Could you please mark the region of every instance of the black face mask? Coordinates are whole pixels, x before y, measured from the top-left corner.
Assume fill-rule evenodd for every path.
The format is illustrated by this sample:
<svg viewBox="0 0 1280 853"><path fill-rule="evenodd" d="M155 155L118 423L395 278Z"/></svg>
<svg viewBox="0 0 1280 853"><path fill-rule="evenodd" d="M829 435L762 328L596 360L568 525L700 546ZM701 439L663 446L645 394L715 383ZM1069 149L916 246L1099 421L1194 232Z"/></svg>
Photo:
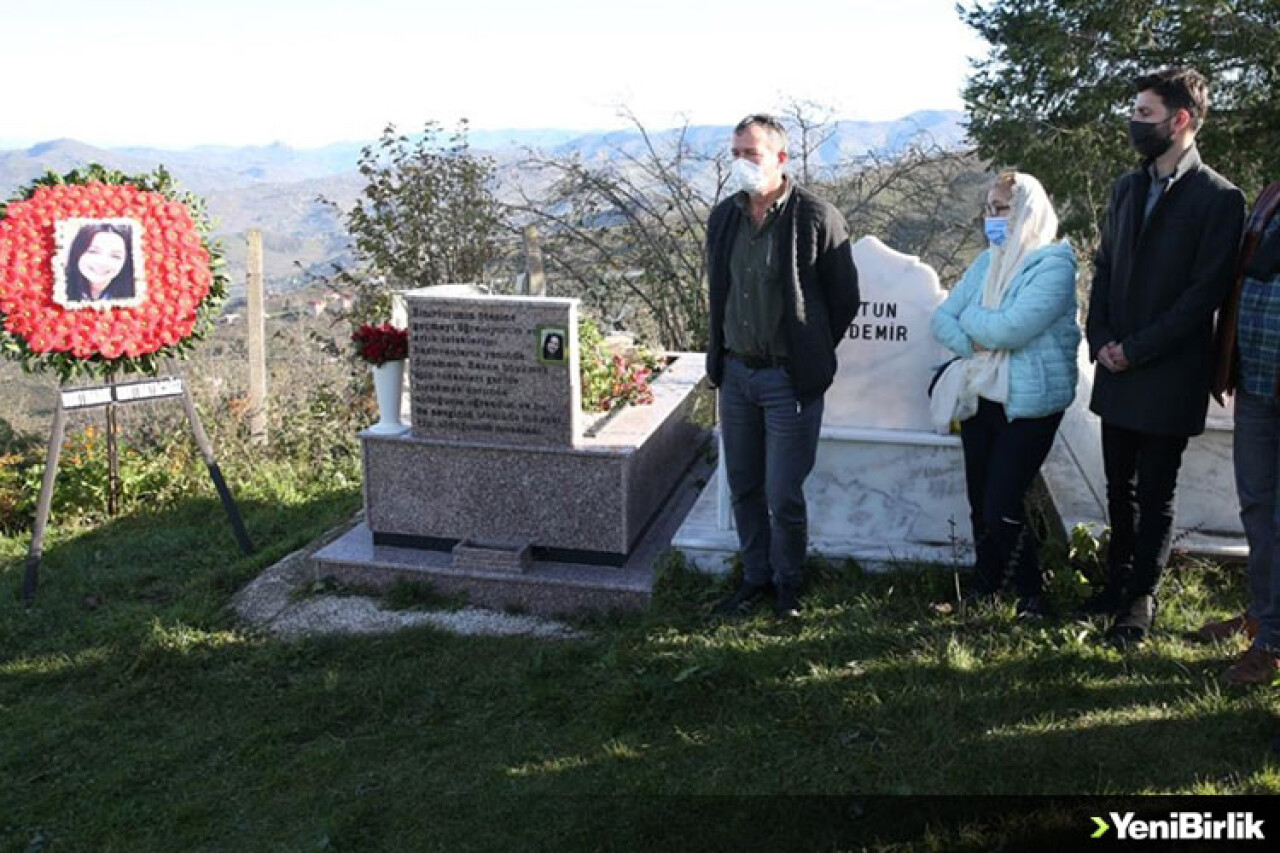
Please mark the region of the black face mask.
<svg viewBox="0 0 1280 853"><path fill-rule="evenodd" d="M1172 145L1172 131L1164 135L1159 132L1159 126L1172 120L1173 116L1158 122L1142 122L1131 120L1129 124L1129 135L1132 147L1146 159L1155 159L1165 153Z"/></svg>

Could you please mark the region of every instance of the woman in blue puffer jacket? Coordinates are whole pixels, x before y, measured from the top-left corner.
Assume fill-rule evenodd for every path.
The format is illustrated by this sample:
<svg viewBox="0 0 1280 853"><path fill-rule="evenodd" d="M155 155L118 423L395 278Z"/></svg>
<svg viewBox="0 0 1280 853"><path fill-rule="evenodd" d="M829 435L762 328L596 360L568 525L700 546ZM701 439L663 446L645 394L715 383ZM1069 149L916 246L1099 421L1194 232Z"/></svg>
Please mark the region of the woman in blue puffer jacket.
<svg viewBox="0 0 1280 853"><path fill-rule="evenodd" d="M976 558L974 584L966 599L995 594L1011 579L1018 597L1018 615L1027 619L1045 615L1036 537L1025 521L1024 498L1051 447L1064 411L1074 398L1077 377L1076 354L1080 338L1075 290L1076 257L1067 241L1056 242L1058 219L1040 182L1030 175L1007 171L999 177L987 195L985 229L991 246L976 259L933 315L931 327L935 339L961 357L947 369L947 381L938 383L945 399L933 401L935 412L940 402L961 419L961 431Z"/></svg>

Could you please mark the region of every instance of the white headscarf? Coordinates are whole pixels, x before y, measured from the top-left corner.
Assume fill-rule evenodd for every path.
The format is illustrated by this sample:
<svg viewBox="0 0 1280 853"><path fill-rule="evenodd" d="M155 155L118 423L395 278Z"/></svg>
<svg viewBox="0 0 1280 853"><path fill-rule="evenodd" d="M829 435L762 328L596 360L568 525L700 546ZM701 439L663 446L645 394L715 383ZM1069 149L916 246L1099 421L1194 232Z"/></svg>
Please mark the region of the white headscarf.
<svg viewBox="0 0 1280 853"><path fill-rule="evenodd" d="M1041 183L1031 175L1014 172L1014 184L1006 240L1002 245L991 247L991 258L983 293L983 307L994 309L998 308L1005 291L1030 254L1052 242L1057 237L1058 219L1051 203Z"/></svg>

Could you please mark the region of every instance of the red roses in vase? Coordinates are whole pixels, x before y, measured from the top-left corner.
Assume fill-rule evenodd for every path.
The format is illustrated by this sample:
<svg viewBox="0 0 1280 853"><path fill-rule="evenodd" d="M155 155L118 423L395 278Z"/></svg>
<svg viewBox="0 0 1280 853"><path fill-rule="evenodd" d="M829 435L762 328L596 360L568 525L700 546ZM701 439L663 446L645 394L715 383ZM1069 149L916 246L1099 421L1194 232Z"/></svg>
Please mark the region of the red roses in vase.
<svg viewBox="0 0 1280 853"><path fill-rule="evenodd" d="M377 325L365 324L352 335L352 339L357 345L357 353L362 359L375 366L380 366L388 362L402 360L408 358L408 331L388 324Z"/></svg>

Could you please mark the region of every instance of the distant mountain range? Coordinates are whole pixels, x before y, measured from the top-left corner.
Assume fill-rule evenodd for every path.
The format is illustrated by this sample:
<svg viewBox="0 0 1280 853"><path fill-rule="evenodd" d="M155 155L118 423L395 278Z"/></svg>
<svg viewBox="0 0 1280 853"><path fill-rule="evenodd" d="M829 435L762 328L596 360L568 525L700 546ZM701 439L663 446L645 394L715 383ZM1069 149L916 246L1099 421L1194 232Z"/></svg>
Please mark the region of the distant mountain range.
<svg viewBox="0 0 1280 853"><path fill-rule="evenodd" d="M356 167L360 151L369 142L344 142L311 149L295 149L280 143L250 147L203 146L179 151L135 147L102 149L69 139L46 141L24 149L0 150L0 198L9 198L18 187L49 170L61 173L94 162L128 172L148 172L163 163L183 186L206 197L218 232L225 245L234 282L243 283L244 233L254 227L263 229L266 276L269 288L282 292L299 283L299 269L317 269L346 252L346 237L335 214L315 200L321 195L349 209L364 186ZM551 158L579 157L586 162L603 162L644 151L644 138L635 130L587 133L553 129L472 131L468 134L472 149L493 156L505 183L522 179L515 164L532 148ZM835 121L835 131L812 157L819 166L832 166L872 152L893 155L919 138L948 149L964 144L963 114L955 111L920 111L891 122ZM698 152L712 154L725 148L732 128L725 126L695 126L651 132L649 137L661 149L683 131L687 143Z"/></svg>

